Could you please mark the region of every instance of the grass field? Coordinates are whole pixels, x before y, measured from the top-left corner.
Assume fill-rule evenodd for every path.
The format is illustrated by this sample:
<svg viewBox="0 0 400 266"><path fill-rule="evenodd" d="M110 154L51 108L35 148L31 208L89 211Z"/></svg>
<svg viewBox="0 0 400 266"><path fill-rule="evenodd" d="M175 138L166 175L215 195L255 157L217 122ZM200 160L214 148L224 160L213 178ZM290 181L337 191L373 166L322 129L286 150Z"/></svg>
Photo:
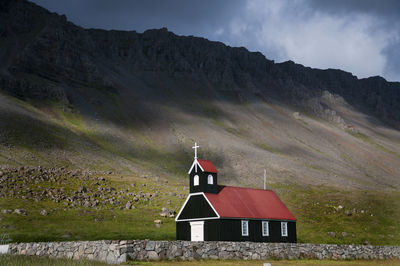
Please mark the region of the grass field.
<svg viewBox="0 0 400 266"><path fill-rule="evenodd" d="M24 191L40 191L47 187L56 187L61 185L50 181L30 183L25 190L21 189L20 194L14 197L8 196L0 198L0 209L12 209L22 208L26 209L28 214L24 216L12 213L0 213L0 233L8 235L13 242L44 241L96 240L105 239L134 239L175 240L175 222L173 218L164 218L159 215L162 207L172 208L178 212L186 197L188 188L185 180L181 179L167 180L163 178L148 177L129 175L106 175L103 188L112 187L116 190L114 199L122 201L120 205L115 205L108 203L101 204L95 208L89 207L65 205L65 199L57 203L45 198L37 201L22 198ZM297 218L297 229L298 243L363 244L367 242L374 245L398 245L400 241L400 192L384 192L353 190L345 191L332 188L317 186L304 187L275 184L271 186ZM69 178L63 186L67 194L74 195L79 186L84 186L94 191L96 187L95 181L86 181L83 177ZM129 210L125 209L125 202L133 198L129 193L143 194L150 193L158 195L151 198L134 202L135 208ZM157 218L163 220L161 225L158 229L154 223ZM50 213L46 216L40 215L40 209L45 209ZM335 232L334 238L328 232Z"/></svg>
<svg viewBox="0 0 400 266"><path fill-rule="evenodd" d="M275 190L281 198L298 219L297 222L298 242L304 243L361 244L367 242L374 245L399 245L400 241L400 193L387 191L338 190L339 189L318 186L298 187L284 185L276 186ZM336 237L328 236L328 232L334 232Z"/></svg>
<svg viewBox="0 0 400 266"><path fill-rule="evenodd" d="M22 208L27 210L28 215L22 216L14 213L0 214L1 234L8 234L11 240L16 242L45 241L93 240L108 239L158 239L171 240L175 239L175 223L173 218L165 218L160 216L161 209L165 207L177 210L184 200L184 196L178 197L183 192L183 185L178 192L178 185L172 181L164 181L160 182L154 179L135 176L108 176L101 188L111 188L115 191L114 201L119 200L120 204L112 204L108 203L100 204L94 208L89 207L65 205L66 200L56 203L46 198L40 201L29 200L18 197L0 197L0 209L13 209ZM29 184L29 191L41 191L46 188L57 188L62 186L68 195L75 195L78 188L83 186L89 190L95 191L97 181L86 181L81 177L76 178L69 178L66 184L61 185L55 182L48 181ZM135 197L127 195L135 192L139 194L153 193L159 196L147 199L142 198L137 202L133 202L135 208L129 210L125 209L125 203ZM162 220L161 228L157 228L153 222L157 219ZM39 215L42 208L50 213L46 216ZM162 192L162 188L168 188L168 193ZM176 196L169 196L172 191Z"/></svg>
<svg viewBox="0 0 400 266"><path fill-rule="evenodd" d="M227 266L232 265L258 265L262 266L264 262L269 262L272 266L295 265L322 265L326 266L347 265L353 265L357 266L368 265L386 265L390 266L399 265L400 261L396 260L386 260L382 261L374 260L337 261L329 260L269 260L261 261L263 260L245 261L221 260L206 260L204 261L170 261L148 262L128 262L120 265L139 265L154 266L173 265L186 266L209 265ZM45 266L79 266L83 265L88 266L107 265L107 264L100 262L84 260L75 261L68 259L57 259L38 257L20 256L0 255L0 264L6 266L22 265Z"/></svg>

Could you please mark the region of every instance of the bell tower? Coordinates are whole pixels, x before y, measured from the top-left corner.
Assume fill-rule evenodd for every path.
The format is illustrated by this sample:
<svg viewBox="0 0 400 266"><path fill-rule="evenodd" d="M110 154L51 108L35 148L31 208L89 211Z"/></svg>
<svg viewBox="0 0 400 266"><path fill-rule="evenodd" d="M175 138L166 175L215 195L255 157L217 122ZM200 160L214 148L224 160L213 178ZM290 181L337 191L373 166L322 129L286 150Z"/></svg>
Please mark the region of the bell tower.
<svg viewBox="0 0 400 266"><path fill-rule="evenodd" d="M196 142L192 148L194 149L194 160L188 172L189 175L190 193L196 193L201 192L218 194L218 188L217 175L218 171L212 163L211 161L207 160L198 159L197 154L197 150L200 146L199 147Z"/></svg>

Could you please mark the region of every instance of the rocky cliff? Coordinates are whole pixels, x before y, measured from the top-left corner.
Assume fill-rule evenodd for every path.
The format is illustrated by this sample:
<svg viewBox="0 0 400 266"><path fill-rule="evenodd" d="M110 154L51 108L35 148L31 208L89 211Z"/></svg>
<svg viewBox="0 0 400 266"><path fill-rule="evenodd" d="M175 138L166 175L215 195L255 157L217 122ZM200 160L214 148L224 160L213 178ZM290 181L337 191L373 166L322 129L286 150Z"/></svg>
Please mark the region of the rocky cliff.
<svg viewBox="0 0 400 266"><path fill-rule="evenodd" d="M38 99L54 99L68 103L74 103L74 97L82 96L77 87L84 88L88 87L118 93L126 76L136 76L150 83L156 76L162 83L162 79L198 84L213 91L222 92L224 100L238 99L242 101L270 98L292 104L304 106L314 111L321 110L321 102L310 104L309 98L319 97L326 91L340 96L359 109L372 113L384 120L393 121L397 124L400 119L400 83L387 81L380 77L372 77L365 79L358 79L350 73L339 70L330 69L324 70L308 68L290 61L276 64L259 53L250 52L244 48L232 48L221 43L190 36L178 36L164 28L159 30L150 30L140 33L133 31L109 31L81 28L67 21L65 16L60 16L24 0L7 1L0 3L0 59L2 63L0 67L0 88L18 97ZM154 94L153 99L164 92L165 88L158 88ZM185 89L192 93L190 86Z"/></svg>

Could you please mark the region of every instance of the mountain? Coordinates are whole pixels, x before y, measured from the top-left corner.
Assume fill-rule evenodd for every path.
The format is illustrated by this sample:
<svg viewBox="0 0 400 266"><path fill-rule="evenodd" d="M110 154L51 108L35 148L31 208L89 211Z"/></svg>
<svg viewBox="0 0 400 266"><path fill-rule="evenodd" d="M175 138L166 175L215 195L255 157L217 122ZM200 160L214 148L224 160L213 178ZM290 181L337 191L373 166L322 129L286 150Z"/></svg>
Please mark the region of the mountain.
<svg viewBox="0 0 400 266"><path fill-rule="evenodd" d="M261 186L263 169L267 168L269 182L303 185L321 184L331 186L376 189L400 189L400 159L400 83L387 81L380 77L360 79L347 72L333 69L321 70L302 66L293 62L276 63L267 59L260 53L227 46L222 43L191 36L178 36L164 28L144 32L85 29L68 22L65 16L57 15L25 0L8 0L0 2L0 163L6 165L43 165L76 168L159 173L176 177L183 177L192 159L191 145L196 141L200 144L200 156L212 160L220 170L222 183Z"/></svg>

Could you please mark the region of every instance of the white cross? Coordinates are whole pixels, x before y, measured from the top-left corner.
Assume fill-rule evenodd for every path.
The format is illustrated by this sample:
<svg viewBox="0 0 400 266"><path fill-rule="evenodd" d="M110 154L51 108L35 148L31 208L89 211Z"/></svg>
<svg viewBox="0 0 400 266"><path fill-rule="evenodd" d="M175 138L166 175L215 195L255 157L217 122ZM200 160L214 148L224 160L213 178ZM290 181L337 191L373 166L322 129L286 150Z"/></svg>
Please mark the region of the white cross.
<svg viewBox="0 0 400 266"><path fill-rule="evenodd" d="M197 148L201 147L200 146L199 147L195 141L195 146L191 147L195 150L195 154L194 159L197 159Z"/></svg>

